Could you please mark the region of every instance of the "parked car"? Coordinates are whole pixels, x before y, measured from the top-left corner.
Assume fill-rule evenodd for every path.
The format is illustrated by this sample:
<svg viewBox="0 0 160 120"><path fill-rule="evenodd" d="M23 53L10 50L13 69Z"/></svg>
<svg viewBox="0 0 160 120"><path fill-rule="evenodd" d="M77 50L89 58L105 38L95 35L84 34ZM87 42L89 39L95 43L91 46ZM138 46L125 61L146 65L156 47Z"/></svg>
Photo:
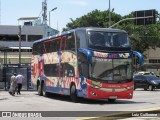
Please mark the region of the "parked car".
<svg viewBox="0 0 160 120"><path fill-rule="evenodd" d="M133 77L137 75L156 75L152 72L148 71L140 71L136 73L133 75Z"/></svg>
<svg viewBox="0 0 160 120"><path fill-rule="evenodd" d="M135 73L134 72L133 77L137 75L154 75L158 77L160 77L160 75L156 75L154 72L146 71L140 71Z"/></svg>
<svg viewBox="0 0 160 120"><path fill-rule="evenodd" d="M134 81L134 89L139 88L143 88L145 90L150 89L148 90L153 91L155 89L159 89L160 87L160 78L155 76L156 75L136 75L136 77L135 75L133 79Z"/></svg>

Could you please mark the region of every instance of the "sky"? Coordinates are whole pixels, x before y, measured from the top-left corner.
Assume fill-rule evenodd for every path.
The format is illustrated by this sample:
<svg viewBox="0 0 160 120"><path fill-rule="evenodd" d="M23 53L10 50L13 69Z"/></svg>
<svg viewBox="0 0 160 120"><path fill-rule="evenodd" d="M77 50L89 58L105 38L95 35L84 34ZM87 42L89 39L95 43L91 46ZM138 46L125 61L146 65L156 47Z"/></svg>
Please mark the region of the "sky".
<svg viewBox="0 0 160 120"><path fill-rule="evenodd" d="M62 28L65 28L67 23L71 22L70 17L74 20L96 9L100 10L101 11L108 10L109 6L109 0L47 0L47 18L49 15L49 11L54 8L57 7L57 9L51 12L50 13L50 24L52 28L57 29L62 32ZM43 0L0 0L0 25L18 25L22 24L22 21L18 23L18 19L22 17L41 17L42 5ZM114 12L123 16L128 14L132 12L133 11L143 10L156 9L160 14L160 0L110 0L110 5L111 11L114 7Z"/></svg>

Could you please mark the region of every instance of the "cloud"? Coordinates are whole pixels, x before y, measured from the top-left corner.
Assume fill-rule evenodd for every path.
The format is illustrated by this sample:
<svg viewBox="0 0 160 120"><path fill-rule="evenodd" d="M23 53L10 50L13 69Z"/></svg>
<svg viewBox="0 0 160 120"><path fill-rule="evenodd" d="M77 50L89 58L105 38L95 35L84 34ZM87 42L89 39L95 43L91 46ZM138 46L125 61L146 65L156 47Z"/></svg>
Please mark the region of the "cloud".
<svg viewBox="0 0 160 120"><path fill-rule="evenodd" d="M80 0L70 0L68 3L73 5L86 6L88 5L87 2Z"/></svg>

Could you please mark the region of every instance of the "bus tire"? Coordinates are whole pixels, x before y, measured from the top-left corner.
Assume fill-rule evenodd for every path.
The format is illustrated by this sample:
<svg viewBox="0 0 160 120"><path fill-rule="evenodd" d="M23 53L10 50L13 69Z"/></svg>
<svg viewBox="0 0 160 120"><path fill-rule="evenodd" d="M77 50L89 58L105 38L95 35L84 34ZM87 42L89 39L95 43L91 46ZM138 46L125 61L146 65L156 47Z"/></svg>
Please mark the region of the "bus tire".
<svg viewBox="0 0 160 120"><path fill-rule="evenodd" d="M109 97L108 101L109 103L113 103L117 100L115 99L110 99Z"/></svg>
<svg viewBox="0 0 160 120"><path fill-rule="evenodd" d="M70 88L70 97L73 102L77 102L78 100L76 91L76 87L73 83Z"/></svg>
<svg viewBox="0 0 160 120"><path fill-rule="evenodd" d="M38 95L43 96L45 95L44 90L44 82L42 80L41 83L38 87Z"/></svg>
<svg viewBox="0 0 160 120"><path fill-rule="evenodd" d="M42 96L47 97L49 97L49 92L44 91L44 90L43 88L42 95ZM43 85L43 87L44 87L44 86Z"/></svg>
<svg viewBox="0 0 160 120"><path fill-rule="evenodd" d="M41 96L42 96L41 84L39 85L38 86L38 95Z"/></svg>
<svg viewBox="0 0 160 120"><path fill-rule="evenodd" d="M50 93L48 92L43 92L43 96L48 97L49 97Z"/></svg>
<svg viewBox="0 0 160 120"><path fill-rule="evenodd" d="M48 97L49 95L49 93L44 90L44 82L42 82L38 87L38 95L41 96Z"/></svg>
<svg viewBox="0 0 160 120"><path fill-rule="evenodd" d="M39 80L37 80L37 90L38 92L38 88L40 84Z"/></svg>
<svg viewBox="0 0 160 120"><path fill-rule="evenodd" d="M44 86L45 88L44 83L45 82L42 82L41 87L41 96L48 97L49 95L49 93L45 91Z"/></svg>

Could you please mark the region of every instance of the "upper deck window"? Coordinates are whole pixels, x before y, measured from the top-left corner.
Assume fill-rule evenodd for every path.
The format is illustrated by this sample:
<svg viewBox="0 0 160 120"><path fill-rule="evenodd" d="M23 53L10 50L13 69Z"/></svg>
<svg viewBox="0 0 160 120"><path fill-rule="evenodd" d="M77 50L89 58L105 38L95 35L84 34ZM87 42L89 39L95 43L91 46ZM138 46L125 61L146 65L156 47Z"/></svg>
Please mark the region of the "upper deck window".
<svg viewBox="0 0 160 120"><path fill-rule="evenodd" d="M99 32L95 31L90 31L88 32L89 44L89 48L98 48L100 47L105 48L112 47L117 48L121 48L130 47L130 44L129 39L127 34L122 32L105 32L97 31Z"/></svg>

